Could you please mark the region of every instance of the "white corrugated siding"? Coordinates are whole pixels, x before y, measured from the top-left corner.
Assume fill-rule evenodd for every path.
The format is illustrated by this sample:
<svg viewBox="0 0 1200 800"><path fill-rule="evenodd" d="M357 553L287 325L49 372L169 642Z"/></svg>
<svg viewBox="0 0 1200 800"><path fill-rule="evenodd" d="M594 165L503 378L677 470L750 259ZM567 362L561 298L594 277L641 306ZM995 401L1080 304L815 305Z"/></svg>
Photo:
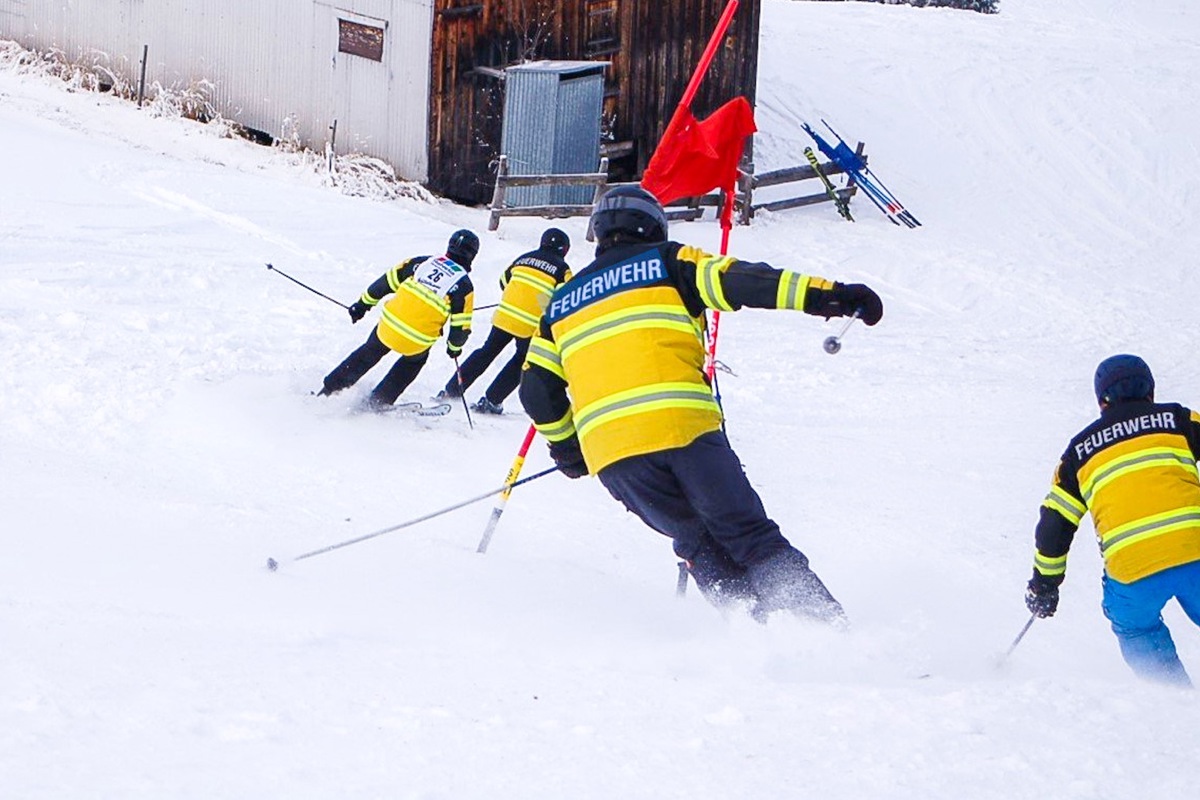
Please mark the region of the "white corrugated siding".
<svg viewBox="0 0 1200 800"><path fill-rule="evenodd" d="M389 161L403 178L427 180L427 145L433 0L193 0L0 0L0 36L39 50L58 48L71 60L94 50L108 54L111 66L136 80L144 45L149 45L146 82L183 86L202 79L214 83L214 105L224 117L279 137L286 117L294 117L301 140L316 149L323 148L336 118L338 152L363 152ZM386 28L382 63L338 52L338 13L357 22L379 21Z"/></svg>

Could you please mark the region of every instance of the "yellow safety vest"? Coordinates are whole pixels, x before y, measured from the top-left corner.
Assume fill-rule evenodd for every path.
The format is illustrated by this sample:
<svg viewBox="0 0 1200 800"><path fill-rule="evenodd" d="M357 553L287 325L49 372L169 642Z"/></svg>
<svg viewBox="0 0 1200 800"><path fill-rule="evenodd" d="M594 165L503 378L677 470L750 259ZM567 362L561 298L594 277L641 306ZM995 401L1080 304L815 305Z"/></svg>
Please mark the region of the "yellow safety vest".
<svg viewBox="0 0 1200 800"><path fill-rule="evenodd" d="M571 427L577 434L586 460L593 473L626 457L685 446L702 434L720 429L721 411L704 376L703 319L692 317L667 275L658 250L648 250L633 258L580 275L556 292L547 317L553 339L534 338L528 360L562 376L570 386L572 416L560 426L569 436Z"/></svg>
<svg viewBox="0 0 1200 800"><path fill-rule="evenodd" d="M532 267L515 264L512 269L502 294L499 306L492 319L493 326L518 338L530 338L535 332L543 313L558 282L553 275ZM569 271L565 278L571 277Z"/></svg>
<svg viewBox="0 0 1200 800"><path fill-rule="evenodd" d="M1148 414L1116 416L1072 441L1079 463L1076 473L1078 492L1062 484L1060 474L1043 504L1076 526L1089 509L1108 576L1125 584L1178 565L1200 560L1200 482L1196 460L1182 427L1189 422L1200 422L1200 416L1177 405L1155 405ZM1036 566L1044 575L1064 574L1067 556L1048 558L1039 554Z"/></svg>
<svg viewBox="0 0 1200 800"><path fill-rule="evenodd" d="M441 335L447 319L456 327L469 329L473 310L473 293L468 293L463 312L452 315L448 294L467 275L466 270L448 259L430 257L416 266L409 277L400 280L400 269L389 271L388 280L394 294L383 306L381 322L376 329L377 337L392 350L403 355L415 355L428 351Z"/></svg>

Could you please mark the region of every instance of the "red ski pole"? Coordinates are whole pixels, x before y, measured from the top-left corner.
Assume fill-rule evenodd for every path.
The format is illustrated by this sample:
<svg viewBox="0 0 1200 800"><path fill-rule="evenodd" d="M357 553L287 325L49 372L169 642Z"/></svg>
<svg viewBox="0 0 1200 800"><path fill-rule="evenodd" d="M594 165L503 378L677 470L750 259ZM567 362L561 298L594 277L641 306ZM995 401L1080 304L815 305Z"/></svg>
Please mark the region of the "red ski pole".
<svg viewBox="0 0 1200 800"><path fill-rule="evenodd" d="M505 487L496 506L494 507L482 538L477 548L477 553L486 553L491 538L522 469L528 451L535 436L536 430L534 426L530 425L519 451L511 466L505 481Z"/></svg>

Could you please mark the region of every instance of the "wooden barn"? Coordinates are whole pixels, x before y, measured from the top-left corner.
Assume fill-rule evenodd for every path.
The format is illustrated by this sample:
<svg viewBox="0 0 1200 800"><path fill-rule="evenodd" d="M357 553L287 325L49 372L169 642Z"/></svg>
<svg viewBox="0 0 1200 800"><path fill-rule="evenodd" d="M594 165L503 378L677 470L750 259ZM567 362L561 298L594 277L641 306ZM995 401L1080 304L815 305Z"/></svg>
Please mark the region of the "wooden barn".
<svg viewBox="0 0 1200 800"><path fill-rule="evenodd" d="M0 0L0 36L37 50L59 49L67 59L84 60L102 52L109 67L137 77L145 53L147 81L182 87L205 79L214 85L212 103L224 117L276 137L287 122L305 144L321 150L336 130L336 150L374 155L392 164L399 175L461 202L482 203L490 199L500 147L507 68L537 60L605 62L600 136L614 181L637 178L645 166L727 0L254 0L62 0L58 2ZM743 0L693 107L700 117L739 93L754 102L761 0Z"/></svg>

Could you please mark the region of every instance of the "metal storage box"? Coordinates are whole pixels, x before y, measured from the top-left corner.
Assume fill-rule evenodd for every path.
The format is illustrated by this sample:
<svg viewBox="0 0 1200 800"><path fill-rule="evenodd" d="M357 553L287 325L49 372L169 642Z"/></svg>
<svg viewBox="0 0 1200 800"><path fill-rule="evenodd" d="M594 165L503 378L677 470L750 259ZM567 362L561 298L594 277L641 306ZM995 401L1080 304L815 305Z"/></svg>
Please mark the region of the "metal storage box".
<svg viewBox="0 0 1200 800"><path fill-rule="evenodd" d="M501 152L509 158L511 174L530 175L587 173L596 171L599 162L601 113L604 93L604 62L584 61L537 61L510 67L505 70L505 93ZM586 186L512 187L507 199L511 207L591 203L594 189Z"/></svg>

